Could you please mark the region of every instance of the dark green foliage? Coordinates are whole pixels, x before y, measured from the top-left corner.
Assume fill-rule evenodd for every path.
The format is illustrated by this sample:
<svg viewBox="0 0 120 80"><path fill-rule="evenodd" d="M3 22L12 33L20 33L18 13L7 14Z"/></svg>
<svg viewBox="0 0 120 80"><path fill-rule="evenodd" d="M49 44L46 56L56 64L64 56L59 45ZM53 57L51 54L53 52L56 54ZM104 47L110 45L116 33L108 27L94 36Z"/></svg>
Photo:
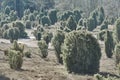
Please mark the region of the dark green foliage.
<svg viewBox="0 0 120 80"><path fill-rule="evenodd" d="M35 10L33 13L34 16L36 17L39 13L39 12Z"/></svg>
<svg viewBox="0 0 120 80"><path fill-rule="evenodd" d="M4 24L1 29L2 34L3 33L7 30L8 30L10 26L8 24Z"/></svg>
<svg viewBox="0 0 120 80"><path fill-rule="evenodd" d="M15 0L14 6L15 4L15 9L17 12L18 17L21 18L23 16L24 6L23 0Z"/></svg>
<svg viewBox="0 0 120 80"><path fill-rule="evenodd" d="M79 26L83 26L83 19L81 18L78 23Z"/></svg>
<svg viewBox="0 0 120 80"><path fill-rule="evenodd" d="M27 20L25 23L25 27L28 29L31 29L31 21Z"/></svg>
<svg viewBox="0 0 120 80"><path fill-rule="evenodd" d="M116 62L115 60L117 66L120 62L120 43L116 45L115 48L114 53L115 51L115 56Z"/></svg>
<svg viewBox="0 0 120 80"><path fill-rule="evenodd" d="M114 45L113 40L113 38L111 32L107 30L105 36L105 51L108 58L111 58L113 54Z"/></svg>
<svg viewBox="0 0 120 80"><path fill-rule="evenodd" d="M9 58L9 62L10 66L11 69L15 69L16 70L21 69L23 62L22 56L20 52L21 51L9 50L8 54Z"/></svg>
<svg viewBox="0 0 120 80"><path fill-rule="evenodd" d="M38 30L34 30L33 35L35 36L36 40L41 40L42 35L44 31L43 27L38 26L37 29Z"/></svg>
<svg viewBox="0 0 120 80"><path fill-rule="evenodd" d="M95 73L99 71L99 61L101 57L101 50L99 45L96 39L90 34L85 31L86 32L82 31L73 31L69 33L65 36L65 38L63 48L62 47L63 51L62 49L63 55L63 61L65 66L69 72L82 73L89 73L87 74Z"/></svg>
<svg viewBox="0 0 120 80"><path fill-rule="evenodd" d="M75 17L76 23L79 23L77 22L81 19L82 15L81 17L81 12L78 10L74 10L73 13Z"/></svg>
<svg viewBox="0 0 120 80"><path fill-rule="evenodd" d="M120 18L118 19L117 20L115 24L114 35L116 41L114 41L118 43L120 40Z"/></svg>
<svg viewBox="0 0 120 80"><path fill-rule="evenodd" d="M65 21L71 16L69 15L73 15L73 12L69 11L64 12L60 17L60 20Z"/></svg>
<svg viewBox="0 0 120 80"><path fill-rule="evenodd" d="M54 47L56 56L57 57L57 61L62 64L63 62L62 58L61 54L62 56L61 47L62 43L64 42L65 34L63 31L57 30L57 31L54 35L52 39L52 43Z"/></svg>
<svg viewBox="0 0 120 80"><path fill-rule="evenodd" d="M97 15L98 15L97 11L93 11L93 13L92 11L90 15L93 19L94 17L95 24L97 28L97 23L98 25L97 20Z"/></svg>
<svg viewBox="0 0 120 80"><path fill-rule="evenodd" d="M49 13L49 17L52 25L54 25L57 21L57 11L55 10L51 10Z"/></svg>
<svg viewBox="0 0 120 80"><path fill-rule="evenodd" d="M115 23L115 18L114 17L110 17L109 19L108 17L108 22L111 26L112 25Z"/></svg>
<svg viewBox="0 0 120 80"><path fill-rule="evenodd" d="M11 43L13 43L14 40L18 40L20 32L18 28L9 28L7 31L7 36L5 31L4 36L4 37L9 38Z"/></svg>
<svg viewBox="0 0 120 80"><path fill-rule="evenodd" d="M8 32L7 30L2 33L2 37L5 39L9 39Z"/></svg>
<svg viewBox="0 0 120 80"><path fill-rule="evenodd" d="M50 26L50 22L51 23L49 18L47 17L49 16L43 16L41 19L41 23L44 27L46 23L48 26Z"/></svg>
<svg viewBox="0 0 120 80"><path fill-rule="evenodd" d="M93 31L96 27L95 23L94 18L90 17L89 19L88 17L87 24L87 28L89 31Z"/></svg>
<svg viewBox="0 0 120 80"><path fill-rule="evenodd" d="M18 19L17 12L12 10L9 15L10 17L10 21L16 21Z"/></svg>
<svg viewBox="0 0 120 80"><path fill-rule="evenodd" d="M67 24L66 24L68 28L72 30L76 30L77 26L77 25L73 17L74 16L70 16L67 21Z"/></svg>
<svg viewBox="0 0 120 80"><path fill-rule="evenodd" d="M42 36L41 32L37 32L37 38L35 39L40 40L41 40L41 36Z"/></svg>
<svg viewBox="0 0 120 80"><path fill-rule="evenodd" d="M10 7L8 6L6 6L5 10L5 14L9 15L10 13Z"/></svg>
<svg viewBox="0 0 120 80"><path fill-rule="evenodd" d="M33 13L32 13L30 14L29 15L29 20L31 21L35 21L35 17Z"/></svg>
<svg viewBox="0 0 120 80"><path fill-rule="evenodd" d="M97 36L98 39L102 41L104 41L105 36L106 32L106 30L103 30L99 32Z"/></svg>
<svg viewBox="0 0 120 80"><path fill-rule="evenodd" d="M106 19L105 19L103 23L101 25L101 30L106 29L108 29L108 23Z"/></svg>
<svg viewBox="0 0 120 80"><path fill-rule="evenodd" d="M22 38L26 38L27 37L27 33L25 31L25 27L23 23L19 21L15 21L12 26L15 27L17 27L19 29L20 33L19 37Z"/></svg>
<svg viewBox="0 0 120 80"><path fill-rule="evenodd" d="M105 16L104 10L103 7L99 7L98 10L97 21L98 25L101 25L104 20Z"/></svg>
<svg viewBox="0 0 120 80"><path fill-rule="evenodd" d="M3 25L8 23L8 21L4 20L0 22L0 27L3 27Z"/></svg>
<svg viewBox="0 0 120 80"><path fill-rule="evenodd" d="M41 54L40 55L42 58L46 58L48 55L48 44L47 46L46 41L42 40L38 42L38 44L40 51Z"/></svg>
<svg viewBox="0 0 120 80"><path fill-rule="evenodd" d="M53 36L53 34L48 32L47 32L45 33L44 33L42 37L44 41L46 41L47 44L49 44L49 41L50 43Z"/></svg>

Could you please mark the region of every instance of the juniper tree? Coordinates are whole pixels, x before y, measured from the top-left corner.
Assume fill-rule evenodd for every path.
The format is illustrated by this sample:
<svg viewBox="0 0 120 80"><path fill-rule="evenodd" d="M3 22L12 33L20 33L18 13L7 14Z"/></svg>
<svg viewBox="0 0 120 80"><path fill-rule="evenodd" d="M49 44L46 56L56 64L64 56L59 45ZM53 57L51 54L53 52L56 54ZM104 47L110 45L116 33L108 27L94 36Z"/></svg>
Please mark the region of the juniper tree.
<svg viewBox="0 0 120 80"><path fill-rule="evenodd" d="M67 23L68 24L66 24L68 28L72 30L76 30L77 26L77 25L72 15L68 18Z"/></svg>
<svg viewBox="0 0 120 80"><path fill-rule="evenodd" d="M99 63L101 56L101 50L99 44L95 38L90 34L85 31L86 32L80 31L73 31L69 33L65 36L65 38L62 50L63 54L63 60L64 64L68 71L68 72L83 73L95 73L99 71Z"/></svg>
<svg viewBox="0 0 120 80"><path fill-rule="evenodd" d="M55 10L51 10L49 13L49 17L52 25L54 25L57 21L57 11Z"/></svg>
<svg viewBox="0 0 120 80"><path fill-rule="evenodd" d="M55 53L57 58L57 61L62 64L63 62L62 57L61 46L64 41L65 35L63 31L59 30L57 30L57 31L54 35L53 34L52 43L55 49Z"/></svg>
<svg viewBox="0 0 120 80"><path fill-rule="evenodd" d="M105 39L105 51L108 58L111 58L113 54L114 45L113 40L113 38L111 32L107 30L106 32Z"/></svg>

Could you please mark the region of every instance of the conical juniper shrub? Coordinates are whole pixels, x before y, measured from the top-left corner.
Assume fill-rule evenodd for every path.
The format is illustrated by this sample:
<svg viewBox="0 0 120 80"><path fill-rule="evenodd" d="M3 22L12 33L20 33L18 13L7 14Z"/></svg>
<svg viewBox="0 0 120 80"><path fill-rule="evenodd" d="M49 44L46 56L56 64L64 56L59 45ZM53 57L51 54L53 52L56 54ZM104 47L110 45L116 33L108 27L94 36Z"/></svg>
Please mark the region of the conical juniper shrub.
<svg viewBox="0 0 120 80"><path fill-rule="evenodd" d="M115 47L114 52L115 52L115 56L116 62L115 60L117 66L120 62L120 43L118 43Z"/></svg>
<svg viewBox="0 0 120 80"><path fill-rule="evenodd" d="M57 61L62 64L63 64L63 61L61 56L62 54L61 50L61 46L64 42L65 34L63 31L59 30L57 30L52 39L52 43L54 47L56 56L57 57Z"/></svg>
<svg viewBox="0 0 120 80"><path fill-rule="evenodd" d="M66 35L65 34L65 38L62 50L63 54L63 62L68 72L72 72L84 74L90 74L95 73L99 71L99 63L101 56L101 50L99 45L97 41L97 39L96 39L90 34L84 31L73 31L71 32Z"/></svg>
<svg viewBox="0 0 120 80"><path fill-rule="evenodd" d="M109 58L111 58L113 54L114 45L113 38L111 32L107 30L106 32L105 39L105 48L106 56Z"/></svg>

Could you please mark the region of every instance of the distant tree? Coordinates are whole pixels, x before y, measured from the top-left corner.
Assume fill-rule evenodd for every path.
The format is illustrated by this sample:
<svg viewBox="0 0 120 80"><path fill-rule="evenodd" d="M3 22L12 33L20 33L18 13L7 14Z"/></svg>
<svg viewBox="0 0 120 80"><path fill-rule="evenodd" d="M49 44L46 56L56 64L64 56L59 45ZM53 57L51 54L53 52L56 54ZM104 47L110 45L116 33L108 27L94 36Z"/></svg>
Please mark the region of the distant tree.
<svg viewBox="0 0 120 80"><path fill-rule="evenodd" d="M49 13L49 17L51 21L51 24L54 25L55 23L56 21L57 23L57 11L55 10L51 10Z"/></svg>
<svg viewBox="0 0 120 80"><path fill-rule="evenodd" d="M52 43L55 49L55 54L57 58L57 61L62 64L63 64L62 53L61 49L62 50L61 46L63 42L64 44L65 35L64 31L58 30L57 29L56 34L55 33L52 39Z"/></svg>
<svg viewBox="0 0 120 80"><path fill-rule="evenodd" d="M29 20L31 21L35 21L35 17L33 13L32 13L30 14L29 15Z"/></svg>
<svg viewBox="0 0 120 80"><path fill-rule="evenodd" d="M31 29L31 21L27 20L25 23L25 27L28 29Z"/></svg>
<svg viewBox="0 0 120 80"><path fill-rule="evenodd" d="M76 30L77 26L77 25L72 15L68 18L67 23L67 27L72 30Z"/></svg>
<svg viewBox="0 0 120 80"><path fill-rule="evenodd" d="M97 23L98 25L97 20L97 16L98 14L96 10L94 10L94 11L90 13L90 16L94 19L95 23L96 28L97 27Z"/></svg>
<svg viewBox="0 0 120 80"><path fill-rule="evenodd" d="M23 15L24 7L23 0L15 0L15 9L17 12L18 17L20 17L20 19Z"/></svg>
<svg viewBox="0 0 120 80"><path fill-rule="evenodd" d="M89 31L94 31L92 30L96 28L96 27L94 18L90 17L89 19L88 17L87 23L87 27Z"/></svg>
<svg viewBox="0 0 120 80"><path fill-rule="evenodd" d="M17 27L19 29L20 33L19 37L22 38L26 38L27 37L27 33L25 32L25 28L24 24L20 21L15 21L12 25L13 27Z"/></svg>
<svg viewBox="0 0 120 80"><path fill-rule="evenodd" d="M81 12L78 10L74 10L73 13L75 17L76 22L79 23L77 22L81 19L82 15L81 17Z"/></svg>
<svg viewBox="0 0 120 80"><path fill-rule="evenodd" d="M9 38L11 43L13 43L14 40L18 40L20 32L18 28L9 28L7 32L8 36L8 38Z"/></svg>
<svg viewBox="0 0 120 80"><path fill-rule="evenodd" d="M44 27L46 23L49 27L50 26L50 22L51 24L49 17L47 16L43 16L41 19L41 23Z"/></svg>
<svg viewBox="0 0 120 80"><path fill-rule="evenodd" d="M103 7L99 7L101 8L98 8L98 14L97 19L98 25L102 24L103 20L104 22L105 16L105 15Z"/></svg>
<svg viewBox="0 0 120 80"><path fill-rule="evenodd" d="M108 58L111 58L113 54L114 46L113 39L112 35L110 31L106 31L105 40L105 51Z"/></svg>
<svg viewBox="0 0 120 80"><path fill-rule="evenodd" d="M78 22L79 27L80 26L83 26L83 19L81 18Z"/></svg>
<svg viewBox="0 0 120 80"><path fill-rule="evenodd" d="M60 16L60 20L66 21L70 16L71 15L73 15L73 12L71 11L67 11L65 12L61 15Z"/></svg>
<svg viewBox="0 0 120 80"><path fill-rule="evenodd" d="M9 15L10 15L10 20L13 21L17 20L18 18L16 11L14 11L12 10Z"/></svg>
<svg viewBox="0 0 120 80"><path fill-rule="evenodd" d="M38 43L38 44L40 51L41 54L39 55L43 58L46 58L48 55L48 44L47 46L46 41L42 40L41 39Z"/></svg>
<svg viewBox="0 0 120 80"><path fill-rule="evenodd" d="M8 6L6 6L5 10L5 14L9 15L10 13L10 7Z"/></svg>
<svg viewBox="0 0 120 80"><path fill-rule="evenodd" d="M106 18L101 25L101 30L106 29L108 29L108 22Z"/></svg>

